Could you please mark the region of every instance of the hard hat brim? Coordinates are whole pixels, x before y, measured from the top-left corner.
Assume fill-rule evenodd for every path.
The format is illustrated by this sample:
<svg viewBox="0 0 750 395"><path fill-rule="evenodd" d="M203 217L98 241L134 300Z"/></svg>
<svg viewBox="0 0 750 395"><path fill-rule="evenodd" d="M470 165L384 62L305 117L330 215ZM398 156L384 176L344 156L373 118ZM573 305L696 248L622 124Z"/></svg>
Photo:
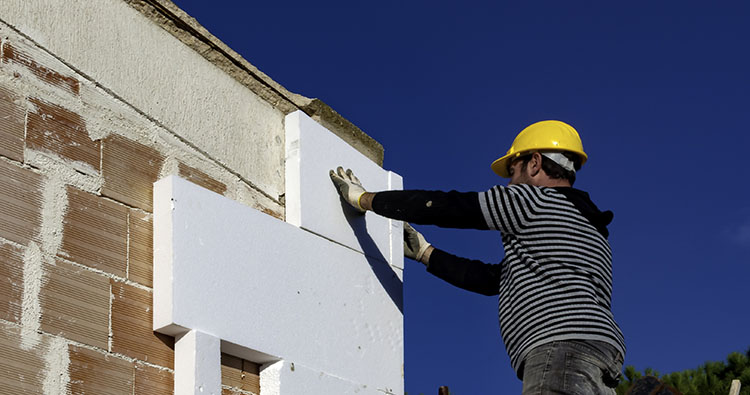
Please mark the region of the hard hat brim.
<svg viewBox="0 0 750 395"><path fill-rule="evenodd" d="M514 153L508 154L496 160L491 164L491 168L495 173L501 177L505 178L509 178L511 177L508 171L508 167L511 161L516 158L522 154L519 152Z"/></svg>
<svg viewBox="0 0 750 395"><path fill-rule="evenodd" d="M538 151L542 151L571 152L578 155L580 157L582 166L587 161L588 157L583 151L571 150L563 150L551 148L547 149L541 148L543 149L537 149L519 152L510 153L494 161L491 165L493 172L504 178L511 178L508 168L512 161L520 156Z"/></svg>

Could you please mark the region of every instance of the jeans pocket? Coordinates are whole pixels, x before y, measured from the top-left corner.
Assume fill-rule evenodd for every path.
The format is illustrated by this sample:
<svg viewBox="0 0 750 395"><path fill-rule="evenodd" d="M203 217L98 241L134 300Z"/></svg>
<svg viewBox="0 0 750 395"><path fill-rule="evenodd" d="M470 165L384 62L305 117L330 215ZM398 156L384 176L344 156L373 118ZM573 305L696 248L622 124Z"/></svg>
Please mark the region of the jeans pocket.
<svg viewBox="0 0 750 395"><path fill-rule="evenodd" d="M571 345L575 348L573 352L581 352L579 357L587 360L591 363L600 367L602 372L602 382L609 388L616 388L620 381L622 376L621 372L623 363L620 354L609 344L594 341L592 342L576 342Z"/></svg>
<svg viewBox="0 0 750 395"><path fill-rule="evenodd" d="M525 381L529 380L534 381L541 380L549 367L549 361L551 349L547 347L541 347L534 350L525 358L523 365L523 380Z"/></svg>
<svg viewBox="0 0 750 395"><path fill-rule="evenodd" d="M567 352L565 358L564 385L565 393L587 395L593 394L612 393L606 390L603 381L603 373L605 369L601 361L583 353L571 352Z"/></svg>
<svg viewBox="0 0 750 395"><path fill-rule="evenodd" d="M619 384L622 377L621 368L621 364L614 363L613 365L609 366L603 370L603 376L602 378L605 385L610 388L616 388Z"/></svg>

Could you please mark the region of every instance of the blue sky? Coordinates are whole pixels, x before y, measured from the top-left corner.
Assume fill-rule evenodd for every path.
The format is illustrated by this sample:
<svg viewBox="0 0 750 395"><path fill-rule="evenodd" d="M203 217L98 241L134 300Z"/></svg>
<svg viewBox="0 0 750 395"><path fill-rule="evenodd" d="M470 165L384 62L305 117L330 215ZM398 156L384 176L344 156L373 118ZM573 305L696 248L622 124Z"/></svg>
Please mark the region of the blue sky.
<svg viewBox="0 0 750 395"><path fill-rule="evenodd" d="M177 4L228 45L290 91L323 100L385 146L385 167L402 175L408 189L483 190L504 181L493 174L488 165L507 150L517 132L532 122L558 118L578 128L590 160L579 173L576 186L589 192L599 208L613 210L616 216L610 227L615 276L613 308L628 345L626 364L668 372L691 368L750 347L747 282L750 277L750 203L748 181L750 62L750 2L572 2L550 1L518 2L271 2L176 0ZM409 394L434 394L440 385L449 385L455 394L520 393L521 384L511 368L500 337L497 320L497 299L461 291L427 274L421 265L409 260L405 275L405 384ZM498 234L490 232L451 230L423 226L418 228L433 245L456 254L498 263L504 255Z"/></svg>

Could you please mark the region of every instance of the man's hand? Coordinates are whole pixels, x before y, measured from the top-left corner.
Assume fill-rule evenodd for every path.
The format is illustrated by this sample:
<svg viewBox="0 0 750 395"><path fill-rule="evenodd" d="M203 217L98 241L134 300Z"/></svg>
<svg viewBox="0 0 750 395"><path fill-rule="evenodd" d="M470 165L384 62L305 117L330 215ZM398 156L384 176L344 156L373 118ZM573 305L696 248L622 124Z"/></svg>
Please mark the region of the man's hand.
<svg viewBox="0 0 750 395"><path fill-rule="evenodd" d="M404 256L426 264L429 259L429 253L425 254L431 246L431 244L427 242L423 235L417 231L408 223L404 222Z"/></svg>
<svg viewBox="0 0 750 395"><path fill-rule="evenodd" d="M335 172L332 169L329 174L338 191L342 198L356 210L362 213L366 213L366 209L362 207L360 199L366 192L358 178L354 175L351 169L344 170L342 167L338 167Z"/></svg>

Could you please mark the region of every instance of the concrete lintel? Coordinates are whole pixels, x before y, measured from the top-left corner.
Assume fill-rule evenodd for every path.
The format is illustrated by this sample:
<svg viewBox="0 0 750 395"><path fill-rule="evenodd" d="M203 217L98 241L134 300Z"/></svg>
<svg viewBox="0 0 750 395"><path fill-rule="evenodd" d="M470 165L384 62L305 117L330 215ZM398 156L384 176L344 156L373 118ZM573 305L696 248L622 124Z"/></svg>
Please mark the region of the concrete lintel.
<svg viewBox="0 0 750 395"><path fill-rule="evenodd" d="M276 108L287 114L299 109L340 137L378 165L382 166L384 154L383 146L319 99L309 98L289 91L269 77L208 31L195 19L189 15L170 0L123 0L182 42Z"/></svg>

